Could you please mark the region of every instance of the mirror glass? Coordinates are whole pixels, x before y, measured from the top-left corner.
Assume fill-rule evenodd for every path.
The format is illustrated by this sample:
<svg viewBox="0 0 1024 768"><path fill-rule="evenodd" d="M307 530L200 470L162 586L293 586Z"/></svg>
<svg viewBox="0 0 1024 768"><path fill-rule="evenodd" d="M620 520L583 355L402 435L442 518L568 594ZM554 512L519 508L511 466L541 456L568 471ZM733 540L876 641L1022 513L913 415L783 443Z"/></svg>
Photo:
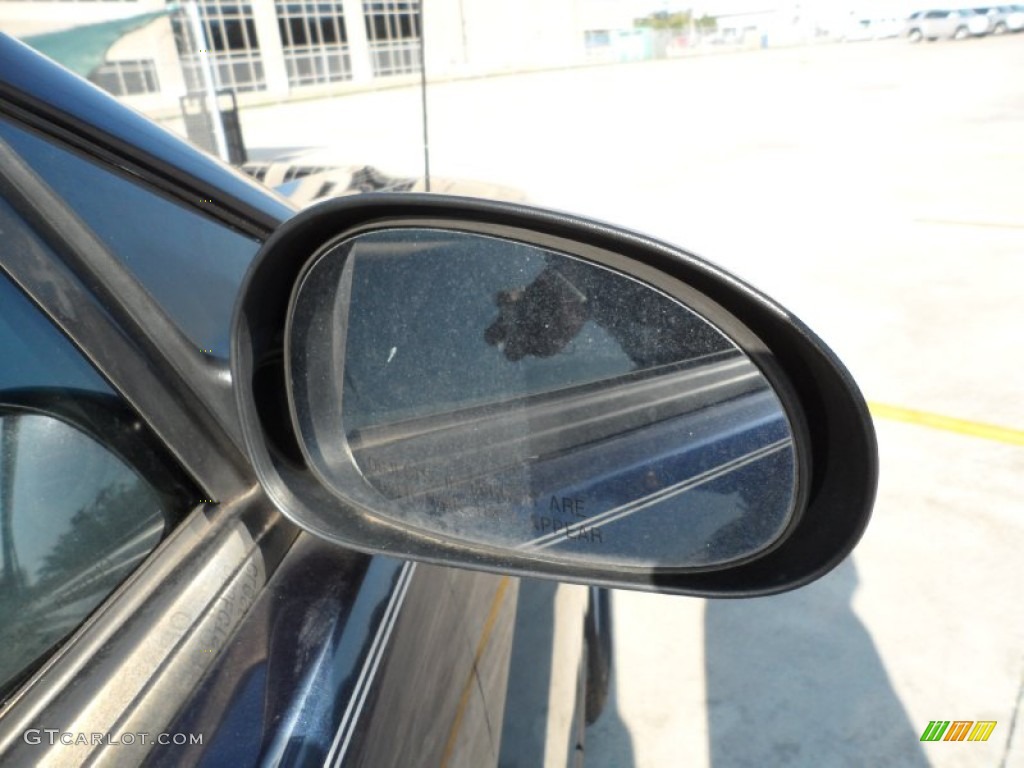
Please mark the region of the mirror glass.
<svg viewBox="0 0 1024 768"><path fill-rule="evenodd" d="M756 365L719 329L677 300L644 283L584 259L497 237L427 228L396 228L365 233L328 246L305 274L292 301L286 347L292 415L307 462L326 488L377 522L469 544L513 549L549 560L599 563L604 567L677 569L715 566L752 556L779 538L794 514L798 465L790 422L776 394Z"/></svg>

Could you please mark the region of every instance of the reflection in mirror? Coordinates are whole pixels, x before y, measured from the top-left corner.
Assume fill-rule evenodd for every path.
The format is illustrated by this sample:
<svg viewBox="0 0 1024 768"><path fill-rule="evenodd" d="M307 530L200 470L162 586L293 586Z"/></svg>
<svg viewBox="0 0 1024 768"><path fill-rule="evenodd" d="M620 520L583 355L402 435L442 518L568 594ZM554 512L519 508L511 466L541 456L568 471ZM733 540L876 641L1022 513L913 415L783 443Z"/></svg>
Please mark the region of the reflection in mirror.
<svg viewBox="0 0 1024 768"><path fill-rule="evenodd" d="M0 411L0 641L5 651L0 656L0 689L23 672L31 663L78 626L156 546L165 530L165 518L158 495L136 472L94 439L59 419L32 412Z"/></svg>
<svg viewBox="0 0 1024 768"><path fill-rule="evenodd" d="M776 394L753 362L717 328L677 300L637 280L580 258L494 237L432 229L393 229L357 235L326 248L305 276L292 303L287 352L294 419L309 466L337 495L381 520L471 544L519 549L545 559L647 569L709 567L752 556L778 539L791 519L795 507L797 463L790 425Z"/></svg>

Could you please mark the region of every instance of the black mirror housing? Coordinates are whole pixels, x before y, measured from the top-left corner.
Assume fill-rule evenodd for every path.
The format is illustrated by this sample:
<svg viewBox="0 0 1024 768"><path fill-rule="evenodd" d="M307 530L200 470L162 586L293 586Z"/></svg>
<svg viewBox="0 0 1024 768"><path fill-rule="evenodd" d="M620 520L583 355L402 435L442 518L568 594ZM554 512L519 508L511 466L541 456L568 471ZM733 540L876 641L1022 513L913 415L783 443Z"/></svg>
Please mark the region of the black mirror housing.
<svg viewBox="0 0 1024 768"><path fill-rule="evenodd" d="M435 195L373 194L327 201L302 212L274 232L250 268L235 313L232 332L232 367L246 447L264 489L282 512L306 530L358 550L459 566L605 586L714 597L746 597L780 592L808 583L835 567L854 547L869 520L877 479L876 439L866 405L852 378L828 347L790 313L739 279L685 251L609 225L525 206ZM417 253L411 269L420 269L428 250L442 275L446 257L454 265L460 244L499 251L486 265L522 262L523 286L478 279L480 300L492 301L493 321L478 322L435 358L443 374L466 344L490 352L491 388L502 389L502 371L540 370L597 319L627 354L628 368L602 370L535 391L513 381L497 396L462 402L390 386L387 369L411 320L380 322L379 378L368 376L365 349L377 326L367 318L401 315L401 288L381 306L380 289L401 266L401 254ZM565 505L555 487L582 487L605 507ZM623 313L647 324L635 338L657 337L655 342L624 342ZM626 472L624 459L650 444L651 464ZM713 482L721 484L716 498L686 492ZM671 304L685 323L644 308ZM618 305L597 284L609 280L619 287ZM456 300L436 290L423 294L440 306ZM687 439L714 422L707 445ZM528 513L551 502L563 518ZM653 458L658 440L670 440L669 457ZM655 526L649 510L673 497ZM738 452L709 468L712 454L727 449ZM688 333L695 339L686 351L672 340ZM716 499L741 499L713 514ZM595 544L582 550L559 534ZM735 473L760 461L760 474ZM423 353L418 365L429 371L432 355ZM782 433L758 432L770 420ZM637 477L658 481L637 491ZM416 380L417 368L405 368L405 378ZM373 401L357 415L359 399ZM378 296L376 306L358 296ZM376 273L376 284L358 287Z"/></svg>

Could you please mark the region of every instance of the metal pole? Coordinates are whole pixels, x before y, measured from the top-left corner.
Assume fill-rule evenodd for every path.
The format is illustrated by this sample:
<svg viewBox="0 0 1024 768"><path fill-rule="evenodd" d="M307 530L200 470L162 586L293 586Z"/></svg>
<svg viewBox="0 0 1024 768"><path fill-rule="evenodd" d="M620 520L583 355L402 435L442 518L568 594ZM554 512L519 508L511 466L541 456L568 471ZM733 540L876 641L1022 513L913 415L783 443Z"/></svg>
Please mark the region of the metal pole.
<svg viewBox="0 0 1024 768"><path fill-rule="evenodd" d="M207 101L211 106L209 112L217 151L220 158L226 162L230 162L229 152L216 90L216 84L205 33L200 16L197 2L187 2L185 7L193 33L193 38L196 42L200 66L203 73L204 89Z"/></svg>
<svg viewBox="0 0 1024 768"><path fill-rule="evenodd" d="M427 96L426 61L425 40L425 18L424 7L426 0L420 0L420 30L421 82L421 92L423 127L423 140L425 171L425 191L430 193L430 171L428 125Z"/></svg>

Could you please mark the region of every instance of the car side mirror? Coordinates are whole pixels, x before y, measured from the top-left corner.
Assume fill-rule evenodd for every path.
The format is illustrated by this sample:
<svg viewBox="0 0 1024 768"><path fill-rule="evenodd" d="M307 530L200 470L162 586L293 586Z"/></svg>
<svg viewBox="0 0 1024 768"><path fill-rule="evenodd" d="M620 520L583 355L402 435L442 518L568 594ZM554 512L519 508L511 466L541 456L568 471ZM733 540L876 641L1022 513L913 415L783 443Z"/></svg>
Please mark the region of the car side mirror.
<svg viewBox="0 0 1024 768"><path fill-rule="evenodd" d="M284 514L309 532L359 550L454 565L589 583L700 595L756 595L791 589L828 571L852 549L868 520L876 482L876 444L865 404L848 374L832 353L795 318L742 282L686 252L607 225L521 206L431 195L369 195L325 202L298 215L273 234L251 267L234 316L232 362L247 450L264 488Z"/></svg>

